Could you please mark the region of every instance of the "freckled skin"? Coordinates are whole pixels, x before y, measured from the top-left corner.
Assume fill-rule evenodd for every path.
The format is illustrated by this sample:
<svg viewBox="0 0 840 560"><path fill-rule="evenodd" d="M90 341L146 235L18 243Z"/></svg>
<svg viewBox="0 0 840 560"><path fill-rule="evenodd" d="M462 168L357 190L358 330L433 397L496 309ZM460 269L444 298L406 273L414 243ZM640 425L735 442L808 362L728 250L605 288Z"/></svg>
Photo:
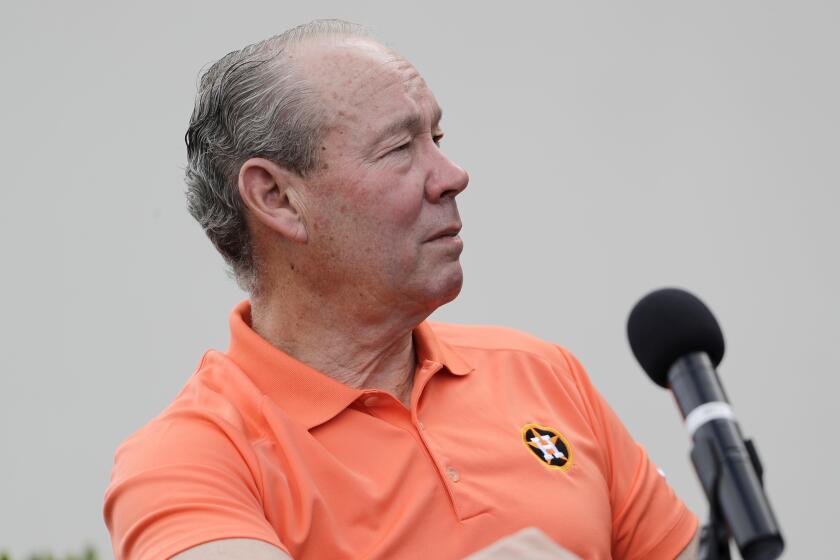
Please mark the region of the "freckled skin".
<svg viewBox="0 0 840 560"><path fill-rule="evenodd" d="M307 79L315 85L326 105L329 126L321 147L319 170L309 178L302 212L309 236L304 260L298 260L297 273L305 275L320 295L343 301L344 306L363 314L365 309L398 310L409 315L424 316L455 297L461 289L463 276L459 260L460 246L424 242L433 234L460 221L454 197L466 187L468 175L444 156L432 138L440 132L432 121L438 103L424 81L411 65L381 45L354 38L307 47L298 55L307 71ZM412 132L403 132L376 144L377 135L399 115L418 114L422 125ZM410 148L392 153L388 150L408 141Z"/></svg>
<svg viewBox="0 0 840 560"><path fill-rule="evenodd" d="M308 41L294 52L301 78L307 81L326 119L317 168L303 176L277 169L256 157L239 187L251 197L254 248L259 257L263 290L252 298L252 326L259 335L298 360L350 386L387 390L408 407L416 361L412 332L433 310L458 296L464 278L459 260L462 248L459 236L434 238L448 229L461 227L455 197L467 187L468 174L440 151L439 107L427 85L413 67L389 49L365 39L334 37ZM268 178L277 181L271 190Z"/></svg>

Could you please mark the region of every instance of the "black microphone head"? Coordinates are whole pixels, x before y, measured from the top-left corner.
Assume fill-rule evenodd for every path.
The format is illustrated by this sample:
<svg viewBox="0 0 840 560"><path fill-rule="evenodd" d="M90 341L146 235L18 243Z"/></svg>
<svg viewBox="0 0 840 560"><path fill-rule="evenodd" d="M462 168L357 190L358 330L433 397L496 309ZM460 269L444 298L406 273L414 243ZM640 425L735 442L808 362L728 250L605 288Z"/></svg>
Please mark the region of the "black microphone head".
<svg viewBox="0 0 840 560"><path fill-rule="evenodd" d="M668 373L672 365L681 357L693 352L706 352L716 368L723 358L725 346L722 332L714 316L702 301L686 291L674 288L665 288L650 293L640 300L632 310L627 323L627 331L631 349L641 366L653 381L663 387L668 387Z"/></svg>

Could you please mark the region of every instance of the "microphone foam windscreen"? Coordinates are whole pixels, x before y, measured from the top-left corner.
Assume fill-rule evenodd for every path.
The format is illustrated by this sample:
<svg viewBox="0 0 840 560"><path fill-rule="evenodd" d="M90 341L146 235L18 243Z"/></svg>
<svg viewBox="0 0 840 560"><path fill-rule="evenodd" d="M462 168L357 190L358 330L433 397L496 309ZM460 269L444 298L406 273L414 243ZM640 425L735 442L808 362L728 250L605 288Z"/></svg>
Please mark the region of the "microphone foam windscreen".
<svg viewBox="0 0 840 560"><path fill-rule="evenodd" d="M654 382L663 387L668 387L668 372L672 365L681 357L693 352L706 352L716 368L723 358L725 347L723 335L716 319L703 302L688 292L673 287L653 291L640 300L632 310L627 323L627 333L632 351L643 369Z"/></svg>

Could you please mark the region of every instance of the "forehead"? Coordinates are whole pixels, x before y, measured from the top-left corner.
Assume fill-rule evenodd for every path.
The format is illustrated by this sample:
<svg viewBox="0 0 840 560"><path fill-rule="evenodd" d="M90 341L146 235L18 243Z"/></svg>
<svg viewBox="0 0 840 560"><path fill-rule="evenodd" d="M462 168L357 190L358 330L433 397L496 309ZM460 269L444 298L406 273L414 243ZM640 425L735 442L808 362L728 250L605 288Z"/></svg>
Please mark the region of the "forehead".
<svg viewBox="0 0 840 560"><path fill-rule="evenodd" d="M393 51L369 39L352 37L322 39L307 46L297 54L307 80L312 83L322 97L322 101L329 114L327 118L335 123L362 117L368 118L380 113L387 113L398 109L400 105L411 105L420 102L430 104L433 113L437 108L437 103L422 77L412 65Z"/></svg>

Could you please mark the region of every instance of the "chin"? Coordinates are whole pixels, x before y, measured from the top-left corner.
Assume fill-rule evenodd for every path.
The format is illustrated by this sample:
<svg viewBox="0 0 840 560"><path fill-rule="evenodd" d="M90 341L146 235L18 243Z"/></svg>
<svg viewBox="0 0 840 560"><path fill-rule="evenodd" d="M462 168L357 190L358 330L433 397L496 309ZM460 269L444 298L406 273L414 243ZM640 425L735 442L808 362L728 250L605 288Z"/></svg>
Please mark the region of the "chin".
<svg viewBox="0 0 840 560"><path fill-rule="evenodd" d="M433 309L436 309L454 300L459 295L463 285L463 273L459 265L457 272L453 272L440 279L439 285L429 294L432 301L434 301Z"/></svg>
<svg viewBox="0 0 840 560"><path fill-rule="evenodd" d="M432 313L438 308L454 300L460 293L463 283L463 273L460 263L456 261L439 268L432 275L416 276L409 282L402 281L404 288L398 290L402 302L406 303L417 312L428 314ZM401 284L398 280L395 285Z"/></svg>

